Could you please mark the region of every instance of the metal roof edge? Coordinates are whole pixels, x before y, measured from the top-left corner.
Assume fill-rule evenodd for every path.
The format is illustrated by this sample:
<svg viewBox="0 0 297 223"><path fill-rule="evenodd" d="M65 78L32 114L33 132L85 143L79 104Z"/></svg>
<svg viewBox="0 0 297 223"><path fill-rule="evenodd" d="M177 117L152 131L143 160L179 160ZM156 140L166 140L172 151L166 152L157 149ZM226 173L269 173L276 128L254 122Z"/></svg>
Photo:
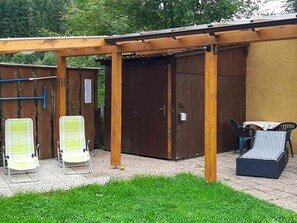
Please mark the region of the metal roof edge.
<svg viewBox="0 0 297 223"><path fill-rule="evenodd" d="M56 66L42 65L26 64L10 63L0 63L0 66L7 66L22 67L26 67L31 68L29 67L36 68L40 68L49 69L56 68L54 69L58 68ZM67 67L67 69L71 69L72 71L72 69L83 70L102 70L102 68L92 67L81 67L83 68L75 67Z"/></svg>
<svg viewBox="0 0 297 223"><path fill-rule="evenodd" d="M274 26L287 25L297 24L297 20L296 13L292 14L284 14L283 17L278 16L273 21L273 17L267 17L268 21L259 21L253 22L258 19L249 19L249 22L242 23L239 19L237 24L235 21L235 24L228 24L228 22L222 23L218 23L222 26L216 26L212 24L207 25L207 24L195 26L182 27L178 28L161 30L147 32L118 35L104 38L107 43L112 44L117 42L121 42L130 41L161 38L182 36L198 34L208 34L206 33L212 34L218 32L222 32L240 30L260 28L265 28ZM266 16L261 19L266 20Z"/></svg>

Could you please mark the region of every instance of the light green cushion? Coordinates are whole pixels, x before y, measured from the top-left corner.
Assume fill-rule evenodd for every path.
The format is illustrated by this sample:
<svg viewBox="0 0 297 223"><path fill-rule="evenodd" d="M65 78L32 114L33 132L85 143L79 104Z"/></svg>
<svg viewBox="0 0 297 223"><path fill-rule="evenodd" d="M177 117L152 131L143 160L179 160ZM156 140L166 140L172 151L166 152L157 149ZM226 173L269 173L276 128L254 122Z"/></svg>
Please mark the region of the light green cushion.
<svg viewBox="0 0 297 223"><path fill-rule="evenodd" d="M60 150L62 150L62 156L64 161L67 162L82 162L86 161L90 159L89 154L87 151L82 151L87 148L86 147L85 133L84 118L81 116L62 116L59 120L59 126L60 146Z"/></svg>
<svg viewBox="0 0 297 223"><path fill-rule="evenodd" d="M33 123L32 119L28 118L20 118L18 119L7 119L5 123L5 153L8 157L8 167L14 169L20 170L31 169L35 168L39 166L38 160L36 157L32 157L32 154L35 154L34 147L34 140Z"/></svg>

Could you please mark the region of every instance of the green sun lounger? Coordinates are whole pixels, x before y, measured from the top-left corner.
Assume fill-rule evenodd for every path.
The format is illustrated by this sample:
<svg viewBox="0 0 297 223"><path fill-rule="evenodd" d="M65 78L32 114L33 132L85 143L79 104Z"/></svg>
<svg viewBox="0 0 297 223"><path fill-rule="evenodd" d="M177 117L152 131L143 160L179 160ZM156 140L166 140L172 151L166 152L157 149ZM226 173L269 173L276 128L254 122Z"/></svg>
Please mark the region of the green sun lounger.
<svg viewBox="0 0 297 223"><path fill-rule="evenodd" d="M90 158L88 145L90 141L90 139L86 145L85 134L84 118L81 116L62 116L59 120L59 137L60 141L58 143L58 157L59 165L62 167L65 174L86 174L92 172L92 167L91 158ZM70 172L65 169L72 167L79 167L81 166L89 166L88 170L79 172Z"/></svg>
<svg viewBox="0 0 297 223"><path fill-rule="evenodd" d="M39 168L38 153L39 145L37 145L36 153L34 147L34 137L33 123L32 119L28 118L20 118L18 119L7 119L5 123L5 146L3 146L3 163L4 173L8 174L9 180L14 183L33 182L37 181L41 178L34 179L22 180L17 181L17 180L11 178L11 175L15 175L25 173L35 173L39 172Z"/></svg>

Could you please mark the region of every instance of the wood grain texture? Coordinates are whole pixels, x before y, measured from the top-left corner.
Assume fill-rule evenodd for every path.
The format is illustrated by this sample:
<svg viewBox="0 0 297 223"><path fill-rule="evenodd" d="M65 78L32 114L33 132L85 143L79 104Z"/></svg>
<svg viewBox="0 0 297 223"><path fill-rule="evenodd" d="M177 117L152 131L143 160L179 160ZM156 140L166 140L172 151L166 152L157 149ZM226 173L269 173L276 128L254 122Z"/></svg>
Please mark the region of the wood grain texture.
<svg viewBox="0 0 297 223"><path fill-rule="evenodd" d="M10 118L18 118L18 101L0 101L1 109L2 113L1 122L2 129L1 127L1 142L2 146L3 146L5 142L5 138L4 133L5 135L5 130L4 125L5 127L5 121ZM12 82L10 83L1 83L1 88L0 86L1 92L1 97L17 97L18 91L17 86L18 88L17 82ZM7 67L2 67L4 68L0 70L0 78L3 79L12 79L17 78L17 71L15 68Z"/></svg>
<svg viewBox="0 0 297 223"><path fill-rule="evenodd" d="M119 53L112 53L112 67L111 90L111 165L116 166L120 166L121 164L121 147L122 113L122 55Z"/></svg>
<svg viewBox="0 0 297 223"><path fill-rule="evenodd" d="M40 144L40 151L39 158L44 159L51 158L56 156L56 138L55 133L57 129L56 126L57 117L56 112L56 97L57 81L55 77L54 79L47 79L31 81L26 81L6 83L0 83L0 89L1 97L34 96L42 96L44 87L46 87L46 91L47 95L46 100L46 107L44 110L42 100L34 101L35 100L19 101L15 100L11 101L0 101L2 112L3 110L2 116L0 115L2 126L0 140L4 139L4 125L7 118L29 117L33 120L36 133L36 143ZM70 74L70 79L71 83L68 85L65 84L65 92L67 87L69 87L68 92L67 99L71 98L71 103L67 103L67 110L76 115L83 113L87 117L86 130L87 136L90 135L94 138L94 107L95 103L88 105L88 108L83 108L83 112L80 103L83 103L79 89L82 91L83 83L80 82L80 77L86 73L87 77L93 78L96 73L96 69L68 69ZM52 67L39 67L31 65L3 65L0 66L0 78L4 79L8 79L32 77L42 77L57 76L57 70ZM94 92L95 86L93 86L93 90L92 97L95 97ZM90 147L93 148L93 143L91 142Z"/></svg>
<svg viewBox="0 0 297 223"><path fill-rule="evenodd" d="M105 42L104 38L100 37L64 37L66 38L60 37L56 38L34 38L4 39L0 39L0 53L5 53L12 52L10 53L25 51L51 51L55 50L79 48L92 47L96 48L96 47L108 45Z"/></svg>
<svg viewBox="0 0 297 223"><path fill-rule="evenodd" d="M168 64L168 68L167 87L167 108L167 145L168 159L172 159L172 64Z"/></svg>
<svg viewBox="0 0 297 223"><path fill-rule="evenodd" d="M81 81L81 76L80 78L81 71L79 70L73 70L68 69L67 75L68 79L67 102L69 114L70 115L80 115L81 107L81 97L80 99L81 92L81 88L83 84L84 83L80 83Z"/></svg>
<svg viewBox="0 0 297 223"><path fill-rule="evenodd" d="M19 100L20 106L20 117L23 118L28 118L32 119L33 123L34 133L34 139L35 145L36 147L37 140L36 135L37 137L36 126L36 112L37 112L35 104L35 100L21 100L20 102ZM34 81L21 81L20 84L19 93L20 97L30 97L35 96L34 93L34 89L35 85ZM23 68L19 67L18 70L20 79L21 78L30 78L34 76L32 68ZM42 101L38 99L37 103L42 103Z"/></svg>
<svg viewBox="0 0 297 223"><path fill-rule="evenodd" d="M55 135L56 141L60 140L59 139L59 118L62 116L66 115L66 106L67 102L66 95L66 88L67 84L66 83L67 79L66 58L64 57L57 57L57 76L56 95L56 119L55 124L56 122Z"/></svg>
<svg viewBox="0 0 297 223"><path fill-rule="evenodd" d="M11 101L2 101L1 104L2 102L3 121L4 121L9 118L18 118L18 101L14 100L9 100ZM1 83L1 97L17 97L18 95L18 83L16 82L11 82L9 83ZM1 71L1 79L14 79L18 78L17 69L10 67L4 67Z"/></svg>
<svg viewBox="0 0 297 223"><path fill-rule="evenodd" d="M204 155L204 80L205 64L204 51L199 50L187 52L180 54L176 57L176 89L172 92L176 92L176 110L177 114L175 117L176 123L176 159L187 158L192 157L196 155L200 156ZM233 46L231 47L223 47L219 48L218 59L218 92L217 100L218 106L217 111L217 126L218 130L217 143L217 153L233 150L238 143L234 136L232 128L230 124L231 117L241 123L245 120L245 89L246 67L246 46ZM181 112L187 113L188 122L180 122L177 115Z"/></svg>
<svg viewBox="0 0 297 223"><path fill-rule="evenodd" d="M210 52L205 51L205 121L204 119L205 127L205 178L207 182L212 182L216 181L217 177L217 55L214 50L214 46L211 46Z"/></svg>
<svg viewBox="0 0 297 223"><path fill-rule="evenodd" d="M94 72L92 71L88 71L84 70L83 73L81 70L81 81L80 79L81 87L81 96L80 100L81 108L81 115L84 117L85 121L85 128L86 140L90 140L89 149L93 151L94 145L95 132L94 123L94 76ZM85 79L90 79L92 84L91 87L91 93L92 103L85 103L84 92L85 94L85 87L84 83ZM72 77L73 76L70 72L70 76Z"/></svg>
<svg viewBox="0 0 297 223"><path fill-rule="evenodd" d="M39 156L41 159L45 159L52 158L56 156L56 149L54 145L55 138L54 137L54 99L55 95L54 84L56 81L56 79L49 79L45 80L38 80L36 90L37 88L37 95L43 95L43 90L45 86L47 95L46 100L46 107L44 110L42 102L38 102L37 121L37 136L38 142L40 146L40 151ZM46 77L55 75L53 69L43 69L38 68L35 71L37 77Z"/></svg>

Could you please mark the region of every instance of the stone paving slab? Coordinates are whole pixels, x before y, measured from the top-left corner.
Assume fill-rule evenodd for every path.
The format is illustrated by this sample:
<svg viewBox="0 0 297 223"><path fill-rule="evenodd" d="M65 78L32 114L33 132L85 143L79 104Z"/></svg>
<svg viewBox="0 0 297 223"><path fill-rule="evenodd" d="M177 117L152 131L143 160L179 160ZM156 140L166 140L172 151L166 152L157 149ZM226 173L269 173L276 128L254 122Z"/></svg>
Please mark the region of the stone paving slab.
<svg viewBox="0 0 297 223"><path fill-rule="evenodd" d="M67 189L81 185L94 184L104 184L112 179L130 179L137 175L156 175L173 176L179 173L190 173L200 176L204 176L204 157L199 157L176 161L172 161L142 157L133 155L122 154L122 163L125 167L125 170L116 169L110 166L110 153L102 150L93 150L91 154L93 165L93 173L85 175L65 175L59 166L56 159L40 160L41 168L40 173L41 179L39 182L31 183L25 183L13 184L8 181L8 177L3 173L3 169L0 170L0 195L7 196L12 196L17 193L30 191L43 192L60 189ZM297 159L291 157L287 166L279 179L273 179L253 177L236 176L235 172L236 166L236 159L239 153L229 152L218 154L218 180L234 189L267 201L277 205L297 212Z"/></svg>

